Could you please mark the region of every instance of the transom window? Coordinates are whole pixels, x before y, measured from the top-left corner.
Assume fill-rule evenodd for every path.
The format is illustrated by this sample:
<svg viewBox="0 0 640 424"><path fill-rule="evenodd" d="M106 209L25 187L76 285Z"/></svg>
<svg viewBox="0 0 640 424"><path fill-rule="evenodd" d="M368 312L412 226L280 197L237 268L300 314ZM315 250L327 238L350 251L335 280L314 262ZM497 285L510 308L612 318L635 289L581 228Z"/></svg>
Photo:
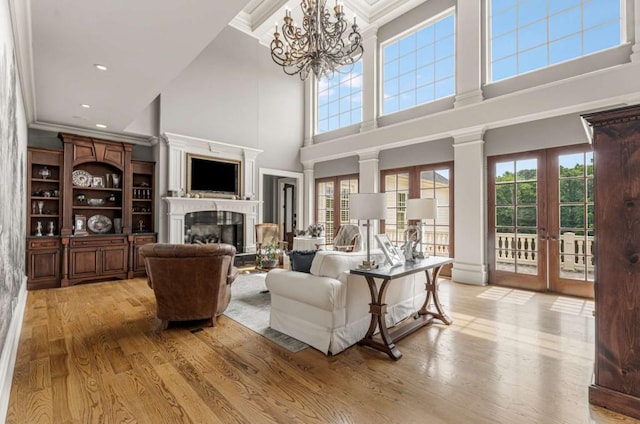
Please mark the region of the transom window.
<svg viewBox="0 0 640 424"><path fill-rule="evenodd" d="M621 0L490 0L491 80L496 81L619 45L622 39L621 12Z"/></svg>
<svg viewBox="0 0 640 424"><path fill-rule="evenodd" d="M451 11L444 16L438 18L427 25L419 28L383 46L383 95L382 114L388 114L430 102L442 98L455 95L455 16Z"/></svg>
<svg viewBox="0 0 640 424"><path fill-rule="evenodd" d="M334 130L362 122L362 62L358 61L353 66L350 72L346 73L335 73L329 77L324 77L319 80L317 86L317 128L316 133L321 133Z"/></svg>

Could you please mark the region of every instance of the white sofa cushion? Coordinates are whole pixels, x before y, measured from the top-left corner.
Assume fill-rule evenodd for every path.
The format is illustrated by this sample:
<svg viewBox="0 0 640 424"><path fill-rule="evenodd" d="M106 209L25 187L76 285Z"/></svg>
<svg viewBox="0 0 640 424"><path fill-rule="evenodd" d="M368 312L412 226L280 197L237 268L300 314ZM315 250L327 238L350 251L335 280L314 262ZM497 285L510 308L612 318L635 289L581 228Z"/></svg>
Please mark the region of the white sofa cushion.
<svg viewBox="0 0 640 424"><path fill-rule="evenodd" d="M361 251L348 253L336 251L318 251L312 263L310 271L312 275L337 279L343 272L358 268L361 263L367 259L366 252ZM384 254L378 250L373 250L371 253L371 259L381 264L385 261Z"/></svg>
<svg viewBox="0 0 640 424"><path fill-rule="evenodd" d="M267 286L270 291L284 294L287 298L328 311L332 311L337 308L344 308L346 301L346 288L339 280L332 278L315 276L311 274L280 269L274 269L269 272L267 276L268 285Z"/></svg>

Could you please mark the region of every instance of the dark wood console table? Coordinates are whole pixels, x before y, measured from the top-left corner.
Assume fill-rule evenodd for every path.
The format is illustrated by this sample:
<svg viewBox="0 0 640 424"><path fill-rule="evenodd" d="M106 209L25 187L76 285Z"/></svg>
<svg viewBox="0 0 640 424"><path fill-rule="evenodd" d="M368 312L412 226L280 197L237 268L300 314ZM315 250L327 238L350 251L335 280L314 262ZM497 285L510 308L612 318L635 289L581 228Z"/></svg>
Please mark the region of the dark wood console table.
<svg viewBox="0 0 640 424"><path fill-rule="evenodd" d="M371 321L369 328L365 336L358 344L367 346L386 353L396 361L403 356L394 343L424 326L430 325L435 318L448 325L453 322L445 313L438 296L438 277L442 266L453 262L453 258L431 257L395 267L385 267L372 270L352 269L349 273L364 276L368 284L371 297L370 309ZM384 316L387 312L385 300L387 288L393 280L419 272L425 272L427 281L425 285L427 296L424 303L415 316L413 321L402 324L390 332L386 325ZM432 297L436 311L429 311L428 307ZM377 327L379 327L381 341L373 337ZM383 279L379 291L374 278Z"/></svg>

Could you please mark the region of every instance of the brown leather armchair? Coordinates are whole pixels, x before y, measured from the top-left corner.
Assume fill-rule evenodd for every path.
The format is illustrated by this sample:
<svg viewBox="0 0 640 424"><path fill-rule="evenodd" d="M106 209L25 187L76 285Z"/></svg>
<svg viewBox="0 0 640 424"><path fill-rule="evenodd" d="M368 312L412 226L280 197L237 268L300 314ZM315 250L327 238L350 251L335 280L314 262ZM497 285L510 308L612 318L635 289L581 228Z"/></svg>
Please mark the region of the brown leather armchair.
<svg viewBox="0 0 640 424"><path fill-rule="evenodd" d="M238 274L238 269L233 266L236 248L228 244L185 244L179 245L155 243L142 246L140 252L144 259L149 285L153 290L156 298L157 316L162 322L161 328L166 329L170 321L185 321L211 319L211 325L216 327L216 317L225 311L231 299L231 285Z"/></svg>

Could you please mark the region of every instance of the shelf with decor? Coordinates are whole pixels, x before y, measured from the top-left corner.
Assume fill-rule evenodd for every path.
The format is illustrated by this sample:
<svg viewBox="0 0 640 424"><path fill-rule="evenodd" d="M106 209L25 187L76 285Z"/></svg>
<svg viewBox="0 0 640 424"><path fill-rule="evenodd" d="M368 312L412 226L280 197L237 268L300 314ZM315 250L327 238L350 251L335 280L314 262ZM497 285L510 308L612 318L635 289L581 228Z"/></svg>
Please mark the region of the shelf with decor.
<svg viewBox="0 0 640 424"><path fill-rule="evenodd" d="M63 157L62 152L58 150L30 147L27 151L27 212L26 226L27 242L26 262L27 280L27 289L50 288L59 286L61 269L60 264L61 247L60 238L63 186L62 181L62 167Z"/></svg>
<svg viewBox="0 0 640 424"><path fill-rule="evenodd" d="M155 163L143 161L132 161L132 187L131 191L132 197L132 207L131 209L133 218L132 227L133 233L146 233L153 232L154 228L154 191Z"/></svg>

